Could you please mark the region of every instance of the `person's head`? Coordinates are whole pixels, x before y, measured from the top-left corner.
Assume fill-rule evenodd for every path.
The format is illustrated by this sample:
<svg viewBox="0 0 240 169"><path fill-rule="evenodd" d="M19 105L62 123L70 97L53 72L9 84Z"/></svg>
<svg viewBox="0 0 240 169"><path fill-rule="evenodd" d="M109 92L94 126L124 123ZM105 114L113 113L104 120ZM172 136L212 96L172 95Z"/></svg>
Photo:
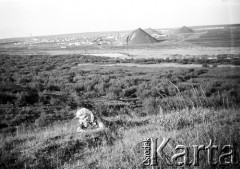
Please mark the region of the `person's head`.
<svg viewBox="0 0 240 169"><path fill-rule="evenodd" d="M94 117L92 113L92 112L85 108L81 108L79 109L78 109L76 113L76 117L74 118L78 119L81 126L88 127L89 124L93 123L94 119Z"/></svg>

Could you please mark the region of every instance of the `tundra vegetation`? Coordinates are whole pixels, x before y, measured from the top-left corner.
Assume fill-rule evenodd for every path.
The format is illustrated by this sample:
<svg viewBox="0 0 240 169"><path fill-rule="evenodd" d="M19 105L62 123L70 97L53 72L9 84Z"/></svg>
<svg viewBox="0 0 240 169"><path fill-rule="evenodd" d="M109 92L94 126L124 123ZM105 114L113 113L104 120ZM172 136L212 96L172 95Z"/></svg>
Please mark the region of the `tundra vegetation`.
<svg viewBox="0 0 240 169"><path fill-rule="evenodd" d="M161 138L171 136L171 140L164 152L170 156L176 145L181 144L188 146L195 145L208 145L211 138L216 145L222 146L226 144L233 145L236 150L236 154L240 155L239 141L240 137L240 118L239 114L240 92L240 68L222 68L215 66L210 67L205 65L217 61L199 60L179 60L184 64L190 61L205 64L202 68L145 68L117 66L111 67L101 66L101 64L123 62L147 62L151 63L161 62L153 59L143 60L124 60L90 56L76 55L21 55L23 56L2 54L0 61L0 131L0 168L14 169L19 168L72 168L76 167L83 168L141 168L143 154L140 142L149 137ZM91 108L101 118L110 131L103 133L76 133L77 120L73 120L77 107ZM206 154L200 154L200 168L209 168ZM82 65L78 66L79 63L98 63L98 65ZM161 167L167 167L167 163L162 162ZM229 168L240 167L231 164ZM223 62L232 62L226 58Z"/></svg>

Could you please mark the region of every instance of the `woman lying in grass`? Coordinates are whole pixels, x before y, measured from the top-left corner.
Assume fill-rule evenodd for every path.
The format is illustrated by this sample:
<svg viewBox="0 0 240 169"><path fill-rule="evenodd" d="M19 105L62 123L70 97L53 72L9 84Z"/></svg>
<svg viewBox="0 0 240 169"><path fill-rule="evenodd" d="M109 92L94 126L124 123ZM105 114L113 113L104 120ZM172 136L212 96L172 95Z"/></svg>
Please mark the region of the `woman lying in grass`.
<svg viewBox="0 0 240 169"><path fill-rule="evenodd" d="M107 129L99 117L93 115L93 113L89 110L85 108L80 108L82 109L78 109L76 113L76 117L74 117L78 119L80 125L77 129L78 132L91 132L102 131Z"/></svg>

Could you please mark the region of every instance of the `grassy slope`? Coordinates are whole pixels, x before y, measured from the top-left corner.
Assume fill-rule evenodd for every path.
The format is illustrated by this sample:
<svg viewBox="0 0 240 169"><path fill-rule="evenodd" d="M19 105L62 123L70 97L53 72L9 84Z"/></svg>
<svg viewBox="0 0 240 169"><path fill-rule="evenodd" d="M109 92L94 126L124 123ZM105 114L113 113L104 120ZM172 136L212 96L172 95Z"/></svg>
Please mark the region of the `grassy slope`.
<svg viewBox="0 0 240 169"><path fill-rule="evenodd" d="M239 114L238 110L232 109L223 109L219 110L198 108L190 110L186 109L164 113L160 112L156 115L147 116L143 119L135 119L127 118L123 121L124 117L120 115L117 120L108 120L109 123L115 124L114 131L112 125L110 125L110 131L91 134L84 134L76 133L74 129L75 122L59 124L34 132L24 132L17 136L2 138L1 145L3 156L1 165L5 164L5 168L23 168L25 165L31 168L54 168L59 167L72 168L76 167L85 168L135 168L141 167L142 159L142 149L139 143L146 138L153 137L161 139L168 137L172 138L169 145L164 152L169 156L177 144L182 144L190 146L195 144L200 145L209 145L209 139L213 139L214 143L218 145L230 144L238 147L237 151L239 152L240 122ZM206 161L206 156L201 156L200 162L201 168L210 168ZM166 167L165 163L160 164ZM14 157L16 158L13 164Z"/></svg>
<svg viewBox="0 0 240 169"><path fill-rule="evenodd" d="M208 144L211 137L218 144L226 143L238 145L239 133L239 108L234 106L239 103L239 68L213 68L199 69L163 68L155 69L145 68L111 67L105 68L100 66L90 67L76 67L77 63L85 60L82 56L75 55L71 56L48 56L2 57L1 82L3 92L11 102L12 95L17 97L11 104L5 102L6 98L2 98L2 105L15 106L12 111L1 112L1 119L5 120L7 124L18 125L26 120L21 118L26 115L31 123L36 122L33 129L20 129L17 135L0 135L0 168L47 168L67 167L80 166L80 168L136 168L141 166L141 154L135 153L136 147L144 138L151 137L163 138L170 135L173 139L171 143L173 147L178 143L185 144ZM111 129L106 132L83 134L76 133L76 122L71 120L75 107L70 105L75 100L77 107L79 102L85 98L96 99L99 93L106 98L105 102L115 100L119 97L138 97L140 106L128 112L131 117L123 113L126 109L107 109L107 115L112 116L105 119L105 123ZM7 90L10 83L31 87L39 93L39 102L26 104L28 96L24 91L17 93ZM44 97L40 94L45 93L56 93L49 102L45 103ZM52 117L56 122L53 126L43 123ZM63 97L67 94L69 102L54 97L59 95ZM89 58L91 62L102 61L103 58ZM40 118L45 115L41 115L42 110L47 114L47 118ZM57 106L53 111L44 109ZM20 98L21 94L26 97L24 101ZM45 125L35 125L40 121ZM209 166L202 166L202 168L209 168ZM145 116L140 118L142 112ZM169 155L170 150L166 150ZM60 111L57 107L61 106Z"/></svg>

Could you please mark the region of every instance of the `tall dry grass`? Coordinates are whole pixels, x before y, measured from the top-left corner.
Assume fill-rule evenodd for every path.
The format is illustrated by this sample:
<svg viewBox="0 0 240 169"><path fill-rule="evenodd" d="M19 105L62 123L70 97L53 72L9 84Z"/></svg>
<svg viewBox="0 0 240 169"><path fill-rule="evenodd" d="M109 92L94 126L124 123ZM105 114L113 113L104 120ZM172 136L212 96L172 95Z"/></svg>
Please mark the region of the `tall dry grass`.
<svg viewBox="0 0 240 169"><path fill-rule="evenodd" d="M0 135L0 160L0 168L68 168L142 168L143 148L142 150L141 143L144 139L152 137L161 140L164 138L172 138L164 152L167 158L172 156L176 145L181 144L188 146L197 145L208 145L211 138L215 144L221 147L225 144L230 144L234 146L239 155L240 122L239 109L225 102L216 108L209 103L204 105L205 102L209 101L201 88L191 88L192 97L182 94L176 85L172 84L176 89L176 101L168 104L162 104L165 102L160 102L153 114L148 114L145 118L136 116L132 117L120 116L116 118L109 118L104 121L111 130L93 133L76 133L77 124L75 120L71 121L62 122L46 127L39 127L30 129L24 128L19 128L18 133L14 135ZM210 168L205 153L200 156L200 168ZM159 167L165 168L169 167L165 162L160 162ZM218 103L222 103L222 97L218 97ZM168 106L172 107L167 111L164 109ZM237 168L238 166L231 165L230 168ZM162 101L169 99L162 96ZM178 168L173 166L171 168ZM195 168L191 166L188 168Z"/></svg>

